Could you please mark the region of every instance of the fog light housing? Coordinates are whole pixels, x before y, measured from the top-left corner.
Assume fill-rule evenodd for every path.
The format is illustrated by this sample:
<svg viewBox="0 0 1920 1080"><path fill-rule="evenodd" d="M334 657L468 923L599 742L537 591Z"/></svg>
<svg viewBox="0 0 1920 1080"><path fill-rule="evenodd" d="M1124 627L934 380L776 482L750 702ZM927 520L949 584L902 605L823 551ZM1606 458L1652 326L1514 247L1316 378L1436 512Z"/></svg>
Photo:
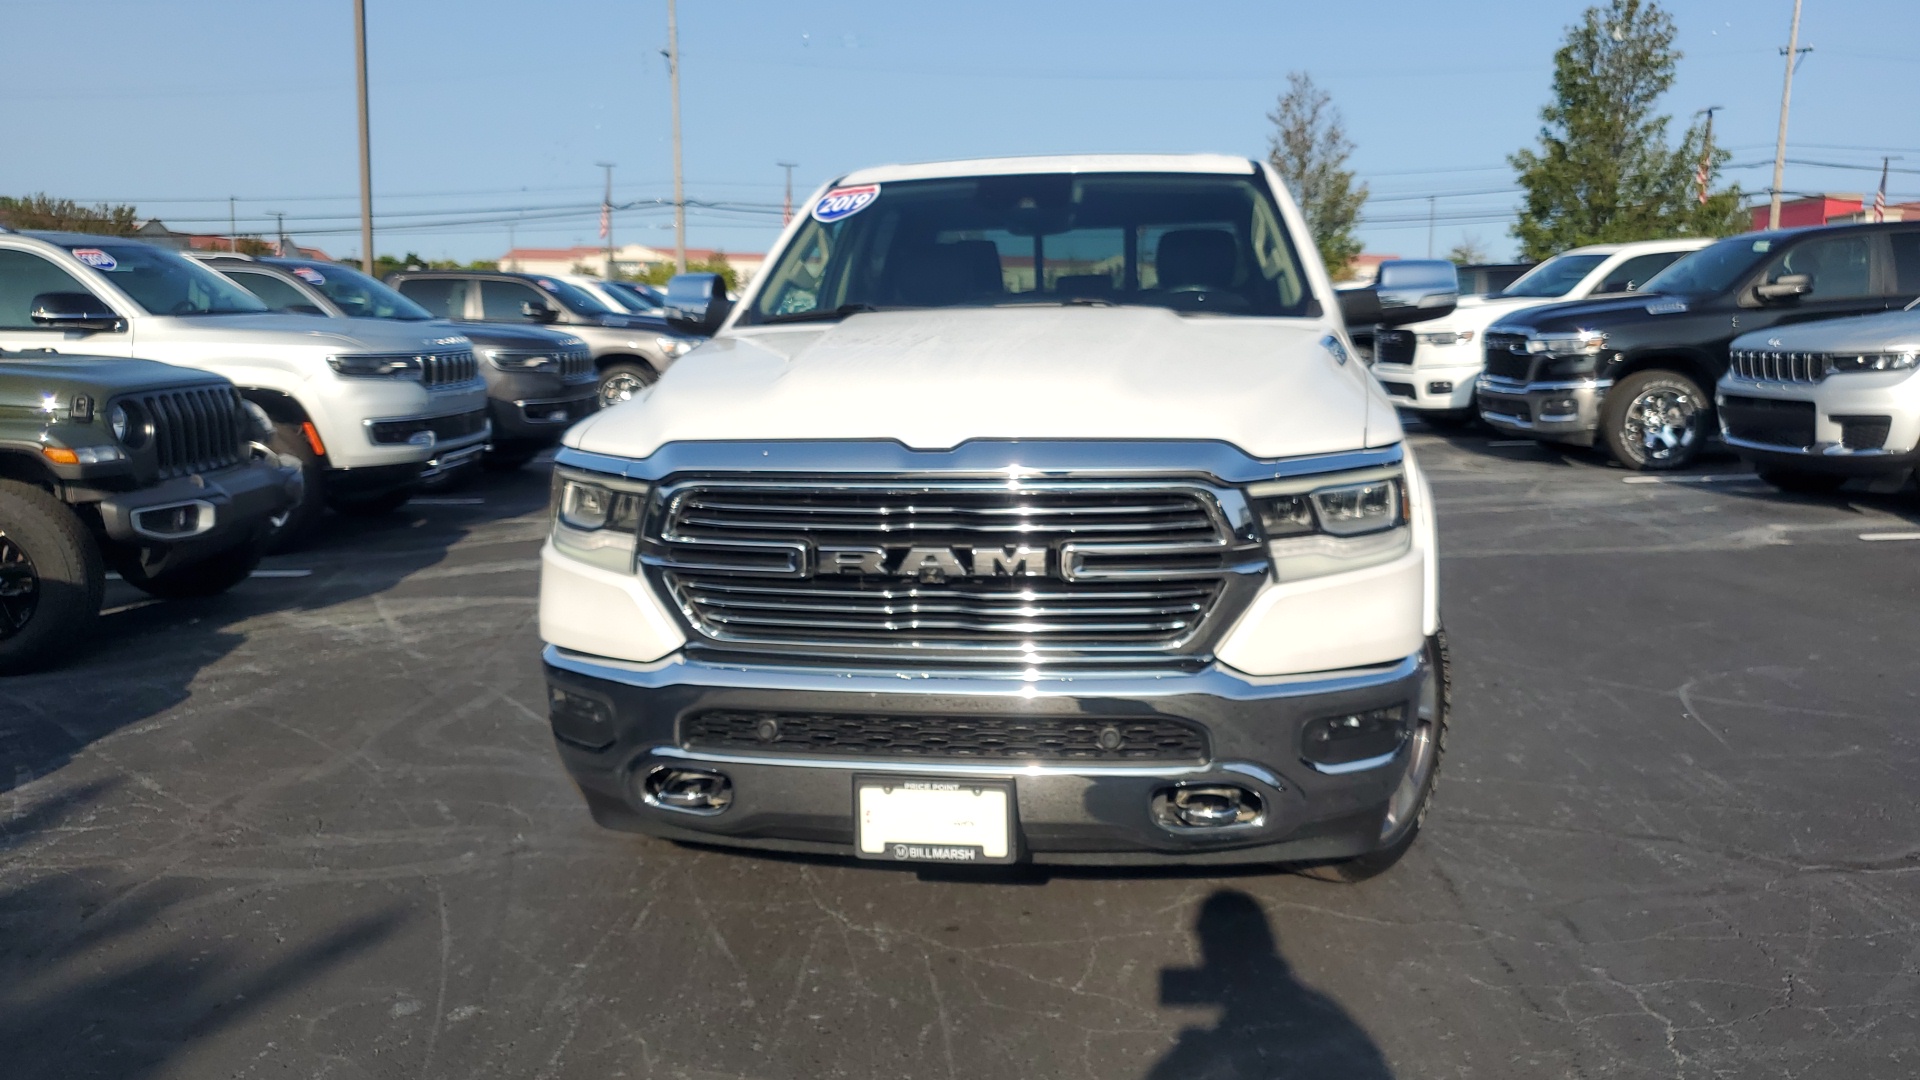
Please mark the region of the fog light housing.
<svg viewBox="0 0 1920 1080"><path fill-rule="evenodd" d="M1396 754L1407 737L1406 705L1398 705L1319 718L1306 724L1302 731L1302 756L1308 764L1323 772L1343 772L1382 764Z"/></svg>
<svg viewBox="0 0 1920 1080"><path fill-rule="evenodd" d="M1427 390L1429 394L1438 395L1451 394L1454 389L1454 383L1450 381L1432 381L1427 384Z"/></svg>
<svg viewBox="0 0 1920 1080"><path fill-rule="evenodd" d="M1540 403L1537 412L1538 420L1567 420L1576 419L1578 415L1578 404L1575 398L1569 396L1548 399Z"/></svg>
<svg viewBox="0 0 1920 1080"><path fill-rule="evenodd" d="M1264 820L1264 806L1258 793L1236 785L1198 783L1180 785L1155 792L1150 802L1150 815L1160 827L1179 831L1216 829L1261 824Z"/></svg>
<svg viewBox="0 0 1920 1080"><path fill-rule="evenodd" d="M604 750L614 743L613 708L606 701L557 686L549 686L550 722L556 737L565 742L593 751Z"/></svg>
<svg viewBox="0 0 1920 1080"><path fill-rule="evenodd" d="M718 815L729 807L732 799L731 781L723 774L709 770L662 767L650 772L641 785L643 801L651 806L704 816Z"/></svg>

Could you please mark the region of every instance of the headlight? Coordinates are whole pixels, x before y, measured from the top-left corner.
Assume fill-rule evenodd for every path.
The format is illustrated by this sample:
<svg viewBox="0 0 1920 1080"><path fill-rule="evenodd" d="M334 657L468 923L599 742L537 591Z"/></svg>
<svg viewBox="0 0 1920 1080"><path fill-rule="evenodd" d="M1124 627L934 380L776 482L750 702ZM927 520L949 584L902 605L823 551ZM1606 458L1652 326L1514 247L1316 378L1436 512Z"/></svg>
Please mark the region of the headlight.
<svg viewBox="0 0 1920 1080"><path fill-rule="evenodd" d="M115 404L109 408L107 419L109 427L116 439L124 443L129 430L129 419L126 409L121 404Z"/></svg>
<svg viewBox="0 0 1920 1080"><path fill-rule="evenodd" d="M538 352L494 349L485 351L485 356L494 367L502 371L520 373L547 373L558 372L562 365L559 357L548 352Z"/></svg>
<svg viewBox="0 0 1920 1080"><path fill-rule="evenodd" d="M631 572L638 532L649 489L645 485L597 474L556 469L554 479L552 540L556 549L573 558L608 570Z"/></svg>
<svg viewBox="0 0 1920 1080"><path fill-rule="evenodd" d="M328 364L342 376L358 378L420 379L422 375L421 363L416 357L392 355L363 355L349 354L328 357Z"/></svg>
<svg viewBox="0 0 1920 1080"><path fill-rule="evenodd" d="M1469 343L1474 339L1475 331L1471 330L1464 331L1440 331L1417 334L1417 340L1422 343L1439 346L1445 346L1461 343Z"/></svg>
<svg viewBox="0 0 1920 1080"><path fill-rule="evenodd" d="M1905 351L1861 354L1831 355L1827 358L1827 370L1831 373L1908 370L1920 365L1920 351Z"/></svg>
<svg viewBox="0 0 1920 1080"><path fill-rule="evenodd" d="M1249 487L1248 494L1263 531L1277 577L1283 581L1307 579L1377 565L1398 558L1411 548L1410 506L1404 473L1397 466L1355 473L1274 481Z"/></svg>
<svg viewBox="0 0 1920 1080"><path fill-rule="evenodd" d="M662 335L655 338L655 342L658 348L669 358L677 358L692 350L699 342L693 339Z"/></svg>
<svg viewBox="0 0 1920 1080"><path fill-rule="evenodd" d="M1589 356L1598 354L1605 346L1606 336L1603 332L1584 330L1560 331L1529 333L1526 348L1529 353L1559 356Z"/></svg>

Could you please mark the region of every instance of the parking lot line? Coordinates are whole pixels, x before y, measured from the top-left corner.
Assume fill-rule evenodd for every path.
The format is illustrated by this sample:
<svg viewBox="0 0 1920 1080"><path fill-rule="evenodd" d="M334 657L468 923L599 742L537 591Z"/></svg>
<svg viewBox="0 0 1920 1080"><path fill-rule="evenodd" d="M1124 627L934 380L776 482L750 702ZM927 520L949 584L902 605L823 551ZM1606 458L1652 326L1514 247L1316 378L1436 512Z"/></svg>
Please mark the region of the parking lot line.
<svg viewBox="0 0 1920 1080"><path fill-rule="evenodd" d="M441 506L472 505L484 505L485 499L476 497L470 498L448 497L416 497L408 501L410 505Z"/></svg>
<svg viewBox="0 0 1920 1080"><path fill-rule="evenodd" d="M1894 532L1890 533L1865 533L1859 534L1859 539L1863 541L1913 541L1920 540L1920 532Z"/></svg>
<svg viewBox="0 0 1920 1080"><path fill-rule="evenodd" d="M1621 478L1623 483L1632 484L1698 484L1763 482L1757 474L1747 473L1741 474L1700 475L1694 476L1632 475Z"/></svg>
<svg viewBox="0 0 1920 1080"><path fill-rule="evenodd" d="M309 569L257 569L249 576L265 578L303 578L311 576L315 571Z"/></svg>
<svg viewBox="0 0 1920 1080"><path fill-rule="evenodd" d="M1526 439L1518 439L1516 440L1490 440L1485 444L1490 447L1505 447L1536 446L1540 445L1536 440Z"/></svg>

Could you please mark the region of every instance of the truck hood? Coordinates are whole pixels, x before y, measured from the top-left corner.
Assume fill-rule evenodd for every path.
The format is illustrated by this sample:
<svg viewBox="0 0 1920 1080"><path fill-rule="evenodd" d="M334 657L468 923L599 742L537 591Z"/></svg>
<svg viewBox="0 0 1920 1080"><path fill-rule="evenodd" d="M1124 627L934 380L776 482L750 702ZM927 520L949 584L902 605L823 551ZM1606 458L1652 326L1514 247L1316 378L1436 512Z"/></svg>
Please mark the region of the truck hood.
<svg viewBox="0 0 1920 1080"><path fill-rule="evenodd" d="M946 449L977 438L1228 441L1254 457L1275 458L1345 451L1397 442L1402 435L1391 405L1359 364L1339 362L1321 343L1324 326L1266 318L1185 317L1162 308L965 309L857 314L833 325L752 328L725 333L680 359L650 390L579 425L567 435L567 444L592 452L638 459L673 441L894 440L914 449Z"/></svg>
<svg viewBox="0 0 1920 1080"><path fill-rule="evenodd" d="M1863 353L1920 351L1920 309L1793 324L1755 331L1740 336L1732 344L1733 349L1820 352L1856 352Z"/></svg>
<svg viewBox="0 0 1920 1080"><path fill-rule="evenodd" d="M465 335L478 347L542 349L561 347L570 342L576 343L582 341L569 328L557 325L550 329L536 326L495 323L449 322L436 320L431 323L412 323L418 327L431 327L433 333L444 335Z"/></svg>
<svg viewBox="0 0 1920 1080"><path fill-rule="evenodd" d="M1461 297L1454 311L1437 319L1410 325L1410 328L1422 332L1448 330L1480 330L1505 316L1518 311L1559 302L1553 298L1481 296Z"/></svg>
<svg viewBox="0 0 1920 1080"><path fill-rule="evenodd" d="M446 323L263 313L256 315L156 316L136 320L135 328L136 348L152 344L201 344L218 347L223 353L244 352L249 347L301 346L355 352L418 352L433 347L446 347L465 334Z"/></svg>
<svg viewBox="0 0 1920 1080"><path fill-rule="evenodd" d="M1649 305L1671 298L1649 293L1621 293L1588 299L1546 304L1503 313L1493 323L1520 329L1546 329L1559 330L1585 328L1605 330L1613 326L1638 322L1657 316L1650 315Z"/></svg>
<svg viewBox="0 0 1920 1080"><path fill-rule="evenodd" d="M149 360L62 354L12 353L0 359L0 402L19 396L11 391L22 389L35 400L48 393L54 393L63 401L74 392L85 391L102 400L119 394L204 385L227 386L227 380L216 375Z"/></svg>

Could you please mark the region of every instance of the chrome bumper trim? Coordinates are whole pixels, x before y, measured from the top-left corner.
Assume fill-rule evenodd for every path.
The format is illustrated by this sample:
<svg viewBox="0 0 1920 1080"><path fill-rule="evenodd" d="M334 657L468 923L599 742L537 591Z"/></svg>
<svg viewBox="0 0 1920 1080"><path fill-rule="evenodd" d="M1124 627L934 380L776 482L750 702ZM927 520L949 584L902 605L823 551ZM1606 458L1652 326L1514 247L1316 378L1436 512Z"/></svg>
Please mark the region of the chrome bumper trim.
<svg viewBox="0 0 1920 1080"><path fill-rule="evenodd" d="M648 756L686 762L691 764L783 767L855 771L871 773L979 776L996 778L1021 776L1152 777L1175 778L1213 774L1223 769L1233 770L1239 763L1200 764L1171 762L1160 765L1113 766L1093 764L1012 764L1005 762L929 762L897 757L841 758L732 754L693 751L671 746L657 746L646 751ZM1258 766L1250 766L1267 778L1272 773ZM1273 787L1282 788L1275 777Z"/></svg>
<svg viewBox="0 0 1920 1080"><path fill-rule="evenodd" d="M1726 433L1723 426L1721 437L1725 444L1734 448L1770 453L1796 455L1806 457L1851 458L1865 458L1897 456L1897 452L1890 451L1884 448L1850 449L1836 443L1818 443L1808 447L1796 447L1745 440Z"/></svg>
<svg viewBox="0 0 1920 1080"><path fill-rule="evenodd" d="M1382 767L1392 763L1400 757L1400 749L1390 753L1356 761L1337 764L1323 764L1307 761L1307 765L1316 771L1328 775L1346 775Z"/></svg>
<svg viewBox="0 0 1920 1080"><path fill-rule="evenodd" d="M478 460L485 451L485 434L480 442L437 456L429 460L420 476L421 480L432 479Z"/></svg>
<svg viewBox="0 0 1920 1080"><path fill-rule="evenodd" d="M1545 392L1606 389L1614 383L1611 379L1593 379L1522 383L1486 375L1482 375L1477 381L1477 386L1490 392L1518 396L1523 396L1536 392Z"/></svg>

